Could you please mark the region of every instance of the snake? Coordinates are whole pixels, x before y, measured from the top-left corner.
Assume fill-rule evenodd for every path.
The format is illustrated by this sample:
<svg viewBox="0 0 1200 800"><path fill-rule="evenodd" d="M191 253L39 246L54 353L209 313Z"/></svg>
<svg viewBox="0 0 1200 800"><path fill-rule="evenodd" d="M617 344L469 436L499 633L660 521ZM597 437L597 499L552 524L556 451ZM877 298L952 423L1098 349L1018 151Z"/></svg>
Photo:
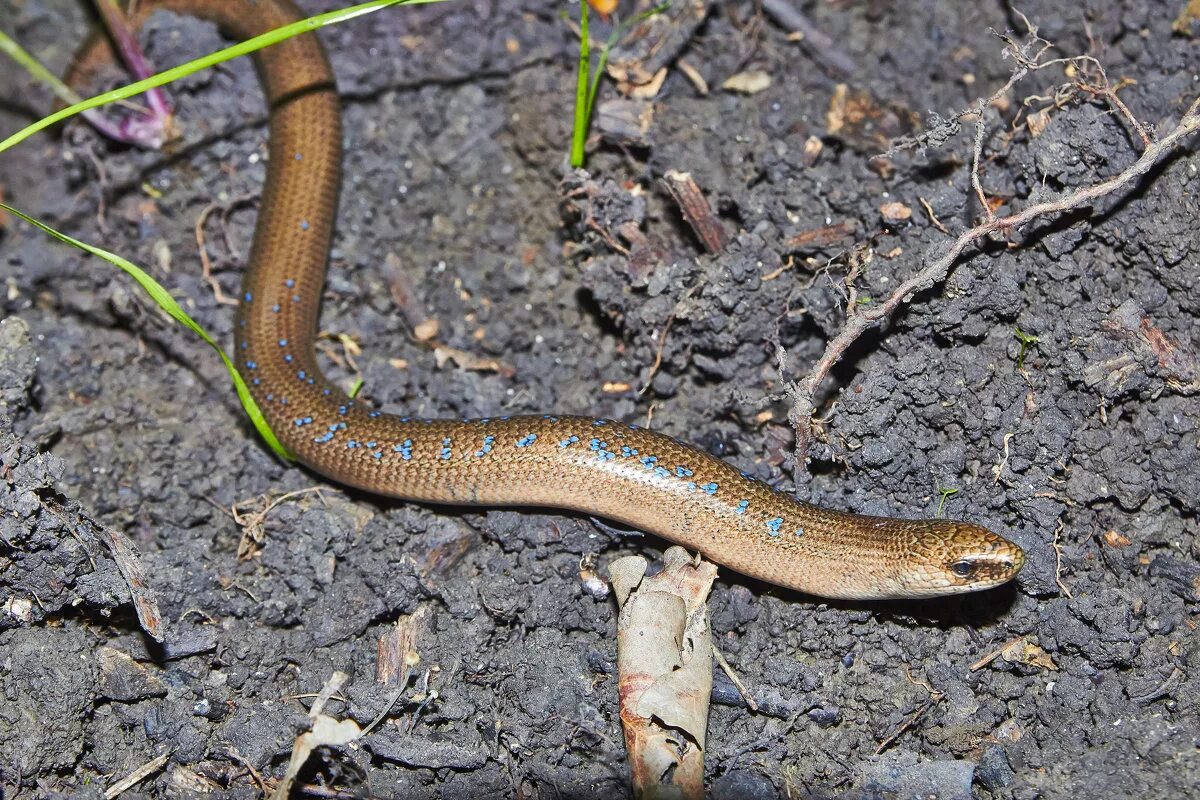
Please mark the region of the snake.
<svg viewBox="0 0 1200 800"><path fill-rule="evenodd" d="M341 114L333 69L315 33L304 33L254 53L268 112L268 157L265 181L234 325L236 366L273 432L297 461L334 482L405 501L462 506L510 506L560 509L613 521L669 540L745 576L818 597L853 600L916 598L959 594L992 588L1013 579L1025 561L1021 547L974 523L943 518L918 520L852 514L807 504L701 449L654 430L617 420L564 414L510 415L476 419L411 418L384 412L343 392L318 366L314 345L341 181ZM229 38L246 39L303 18L289 0L142 0L130 22L137 27L157 8L212 21ZM68 78L80 83L114 55L103 38L95 38L81 48Z"/></svg>

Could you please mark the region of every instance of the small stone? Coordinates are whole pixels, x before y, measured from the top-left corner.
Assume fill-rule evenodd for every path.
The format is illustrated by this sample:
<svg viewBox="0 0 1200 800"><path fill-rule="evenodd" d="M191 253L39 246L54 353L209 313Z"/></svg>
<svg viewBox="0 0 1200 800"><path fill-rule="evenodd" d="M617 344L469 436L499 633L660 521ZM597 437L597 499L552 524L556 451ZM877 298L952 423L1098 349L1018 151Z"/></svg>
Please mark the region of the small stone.
<svg viewBox="0 0 1200 800"><path fill-rule="evenodd" d="M755 772L739 770L733 770L723 775L714 782L711 788L711 796L716 800L773 800L779 796L771 780Z"/></svg>

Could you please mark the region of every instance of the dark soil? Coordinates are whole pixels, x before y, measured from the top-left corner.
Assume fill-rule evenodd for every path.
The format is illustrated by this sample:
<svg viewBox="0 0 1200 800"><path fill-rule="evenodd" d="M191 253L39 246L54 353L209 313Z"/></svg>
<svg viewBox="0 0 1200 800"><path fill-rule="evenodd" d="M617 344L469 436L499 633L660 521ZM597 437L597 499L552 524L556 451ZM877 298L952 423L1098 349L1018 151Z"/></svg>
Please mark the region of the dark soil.
<svg viewBox="0 0 1200 800"><path fill-rule="evenodd" d="M338 669L351 678L326 711L365 725L386 709L395 690L375 684L377 640L403 616L421 614L416 648L437 697L422 706L410 690L358 748L320 751L300 778L308 797L617 797L628 792L614 671L615 604L585 590L580 559L662 551L664 541L611 536L584 519L545 513L447 511L349 493L274 459L247 422L212 351L155 309L125 275L8 218L0 235L4 291L0 359L0 790L7 797L98 796L121 776L169 751L167 763L122 796L260 797L249 768L278 779L313 696ZM1012 65L990 32L1020 25L1000 3L802 3L859 67L845 82L886 115L850 130L831 131L826 117L838 82L749 1L718 4L678 53L714 87L706 97L673 65L640 142L602 134L589 153L590 179L565 173L576 41L554 5L484 0L385 12L324 32L345 99L346 184L321 325L358 342L365 396L389 410L460 416L555 411L634 420L695 441L770 482L792 485L787 403L771 399L811 366L844 317L845 248L869 241L875 254L857 284L875 300L949 242L921 205L955 233L980 212L968 184L971 130L883 167L869 158L933 110L946 117L1004 84ZM709 730L708 781L714 797L1179 797L1198 794L1200 408L1193 370L1200 345L1199 159L1194 140L1133 188L1081 212L995 241L853 348L825 385L822 434L804 489L816 503L863 512L931 516L946 489L945 515L985 523L1025 546L1030 561L1014 587L926 603L828 604L723 573L710 602L719 647L764 709L752 714L720 678ZM172 86L185 142L161 154L108 145L77 122L0 155L0 183L5 199L67 232L145 264L221 342L229 342L232 314L202 281L193 228L204 206L257 195L263 175L266 125L251 65L243 59ZM1036 0L1020 7L1066 55L1090 52L1102 60L1130 109L1151 128L1168 131L1200 88L1197 38L1171 29L1185 2L1082 5ZM1053 107L1041 136L1010 126L1025 97L1052 95L1063 74L1049 69L1022 82L990 123L982 185L1011 208L1098 181L1135 161L1141 142L1101 101ZM79 2L3 0L3 28L59 73L88 26ZM707 256L659 182L670 169L692 173L732 238L724 252ZM143 634L100 524L133 540L164 616L165 645ZM156 63L173 64L223 45L210 25L159 14L146 33ZM467 370L416 341L391 292L400 274L417 287L416 308L440 324L439 341L512 371ZM206 226L219 282L233 293L254 220L253 202ZM8 65L2 129L10 132L49 108L45 93ZM315 487L274 507L244 560L231 503ZM849 224L854 238L812 250L787 243L802 231ZM754 68L773 77L767 90L747 96L717 89L729 75ZM913 209L909 222L884 230L879 207L893 201ZM630 256L616 228L632 220L644 241ZM803 157L809 136L824 144L814 164ZM1018 330L1036 337L1019 364Z"/></svg>

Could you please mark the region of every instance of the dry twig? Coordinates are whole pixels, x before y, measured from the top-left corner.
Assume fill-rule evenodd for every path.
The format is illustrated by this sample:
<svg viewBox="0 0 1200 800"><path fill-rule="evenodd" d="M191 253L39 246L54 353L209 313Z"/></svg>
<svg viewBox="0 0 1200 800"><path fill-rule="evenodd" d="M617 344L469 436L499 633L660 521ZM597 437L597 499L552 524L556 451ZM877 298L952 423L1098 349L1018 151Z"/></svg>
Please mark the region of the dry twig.
<svg viewBox="0 0 1200 800"><path fill-rule="evenodd" d="M1090 56L1042 61L1040 57L1052 47L1032 30L1023 44L1003 35L1007 52L1017 64L1005 86L951 120L935 126L922 137L897 142L892 151L940 144L958 131L961 121L972 117L977 127L971 171L972 188L982 207L983 221L962 233L939 254L929 259L926 265L905 280L884 301L866 308L849 303L844 326L827 344L824 353L805 377L786 386L791 402L789 420L795 431L795 474L798 487L802 482L813 436L812 428L817 393L830 370L866 331L880 324L918 293L941 283L969 249L998 234L1008 234L1037 220L1069 212L1129 186L1169 156L1183 140L1200 129L1200 98L1193 102L1173 130L1156 140L1119 99L1098 61ZM1030 73L1055 64L1067 64L1086 77L1072 83L1078 91L1102 97L1127 119L1145 146L1137 161L1114 176L1056 199L1035 203L1021 211L997 217L989 206L978 175L985 135L986 115L991 103L1007 93L1015 84Z"/></svg>

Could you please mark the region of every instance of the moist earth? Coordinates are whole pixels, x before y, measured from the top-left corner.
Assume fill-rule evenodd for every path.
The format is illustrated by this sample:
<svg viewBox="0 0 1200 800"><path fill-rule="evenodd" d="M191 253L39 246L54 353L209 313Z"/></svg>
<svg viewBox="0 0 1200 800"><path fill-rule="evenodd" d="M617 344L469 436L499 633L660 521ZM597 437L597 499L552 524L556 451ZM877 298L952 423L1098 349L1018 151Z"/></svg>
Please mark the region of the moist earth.
<svg viewBox="0 0 1200 800"><path fill-rule="evenodd" d="M1029 562L1013 586L922 603L838 604L790 593L722 570L710 604L717 644L760 707L753 712L718 672L705 768L713 797L1184 797L1200 792L1197 497L1200 481L1196 354L1200 345L1198 145L1194 138L1128 190L991 241L852 348L822 386L815 456L800 475L792 467L786 386L806 373L845 319L847 254L871 251L857 278L859 301L878 302L981 214L969 181L973 128L881 163L888 137L919 131L1003 87L1013 66L992 31L1025 30L1019 14L1000 5L948 2L799 4L857 66L842 76L751 2L713 3L704 22L670 44L669 69L640 131L597 120L584 174L565 169L574 83L576 6L495 1L394 9L323 31L345 102L345 181L322 318L330 374L387 411L455 416L554 411L627 419L694 441L756 476L827 506L868 513L969 518L1024 546ZM325 712L380 726L352 748L319 750L301 776L298 797L611 797L629 794L614 669L615 606L585 575L621 554L660 555L664 541L617 535L582 518L551 513L430 508L349 492L273 457L246 420L212 351L157 310L125 275L7 216L0 237L4 291L0 355L0 791L16 797L92 797L162 753L170 757L122 797L260 797L259 778L279 778L315 695L337 670L350 676ZM75 121L0 155L3 198L65 232L144 264L221 343L229 343L232 314L202 277L194 227L202 214L215 281L234 295L264 173L266 120L251 64L243 58L170 86L184 139L159 153L108 144ZM1063 72L1049 68L1021 81L989 114L981 186L1008 211L1097 182L1133 163L1143 144L1128 120L1099 99L1053 103ZM1040 1L1020 7L1062 55L1096 55L1132 114L1159 133L1170 129L1199 91L1197 28L1179 1L1076 6ZM3 0L3 28L60 75L92 23L74 1ZM159 13L142 35L154 63L171 65L224 46L212 25ZM661 183L670 171L690 172L731 241L710 255ZM401 620L414 627L419 685L402 694L376 683L377 641ZM110 543L114 534L134 543L166 630L161 645L142 631ZM49 95L10 65L1 116L7 133L48 111ZM836 125L839 84L878 115ZM767 73L768 87L749 95L719 88L732 74ZM841 224L851 236L825 244L797 244L806 232ZM245 502L296 492L256 519ZM902 203L912 215L885 223L884 204ZM1025 102L1048 123L1034 135ZM703 95L679 60L711 87ZM600 102L620 97L606 80Z"/></svg>

